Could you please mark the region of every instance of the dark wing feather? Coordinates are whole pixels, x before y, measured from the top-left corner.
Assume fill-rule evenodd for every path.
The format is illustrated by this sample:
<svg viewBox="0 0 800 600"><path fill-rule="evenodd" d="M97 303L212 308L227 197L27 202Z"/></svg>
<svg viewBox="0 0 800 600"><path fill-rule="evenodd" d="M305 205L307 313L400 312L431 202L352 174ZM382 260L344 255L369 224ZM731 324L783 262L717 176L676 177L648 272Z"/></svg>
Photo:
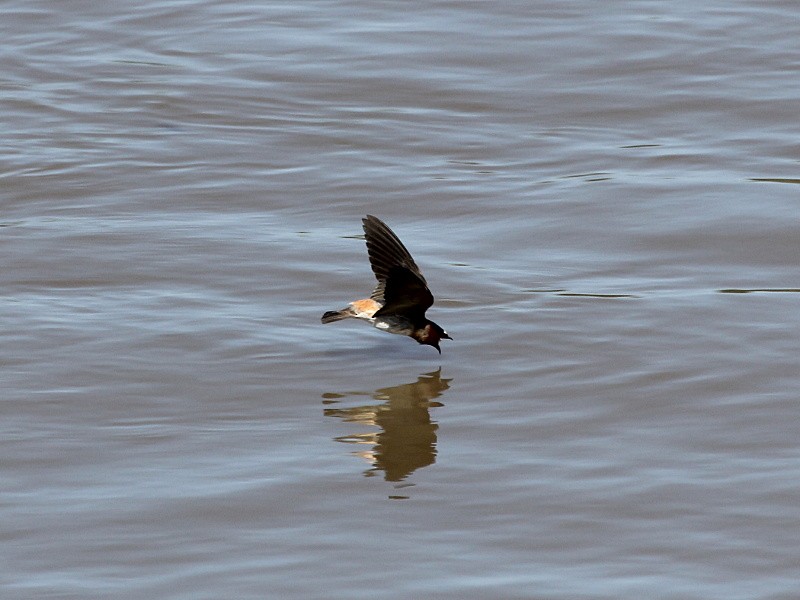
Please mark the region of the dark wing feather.
<svg viewBox="0 0 800 600"><path fill-rule="evenodd" d="M384 306L376 312L374 316L389 315L401 315L406 317L415 324L423 323L425 311L433 304L434 299L423 279L411 270L401 266L391 268L384 283L383 300Z"/></svg>
<svg viewBox="0 0 800 600"><path fill-rule="evenodd" d="M396 267L402 267L409 271L421 281L423 286L427 286L425 279L408 251L402 243L386 224L379 219L368 214L366 218L362 219L371 267L378 281L378 284L371 297L379 302L383 302L386 282L392 269Z"/></svg>

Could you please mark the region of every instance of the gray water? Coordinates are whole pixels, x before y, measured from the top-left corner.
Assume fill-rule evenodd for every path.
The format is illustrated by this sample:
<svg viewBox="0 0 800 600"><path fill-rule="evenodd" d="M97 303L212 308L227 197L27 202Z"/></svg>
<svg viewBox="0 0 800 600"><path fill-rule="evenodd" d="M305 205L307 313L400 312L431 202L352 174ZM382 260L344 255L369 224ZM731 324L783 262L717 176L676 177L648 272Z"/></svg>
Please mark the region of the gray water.
<svg viewBox="0 0 800 600"><path fill-rule="evenodd" d="M435 598L440 599L792 599L800 597L800 371L796 354L800 329L800 65L797 6L792 2L270 2L35 2L0 2L0 596L5 599ZM386 220L413 253L437 300L428 314L452 335L442 353L355 322L320 325L321 313L368 294L373 286L359 221L368 212Z"/></svg>

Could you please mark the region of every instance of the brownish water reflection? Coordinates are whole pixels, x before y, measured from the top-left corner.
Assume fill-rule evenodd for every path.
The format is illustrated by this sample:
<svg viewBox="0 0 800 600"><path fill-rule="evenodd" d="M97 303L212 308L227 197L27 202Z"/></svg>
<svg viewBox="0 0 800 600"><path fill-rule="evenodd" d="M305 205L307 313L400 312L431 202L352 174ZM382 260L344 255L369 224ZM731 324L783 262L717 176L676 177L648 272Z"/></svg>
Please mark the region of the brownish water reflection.
<svg viewBox="0 0 800 600"><path fill-rule="evenodd" d="M434 372L423 374L413 383L378 389L371 393L355 392L323 394L326 403L338 402L342 398L350 396L367 395L383 403L343 408L327 408L323 411L326 416L337 417L346 422L372 426L379 428L378 432L361 432L333 438L341 442L365 445L371 447L354 453L369 461L374 466L365 472L365 476L373 476L376 471L383 471L386 481L395 482L401 481L418 469L435 463L438 425L431 420L429 409L443 405L434 400L450 387L451 379L442 379L440 369Z"/></svg>

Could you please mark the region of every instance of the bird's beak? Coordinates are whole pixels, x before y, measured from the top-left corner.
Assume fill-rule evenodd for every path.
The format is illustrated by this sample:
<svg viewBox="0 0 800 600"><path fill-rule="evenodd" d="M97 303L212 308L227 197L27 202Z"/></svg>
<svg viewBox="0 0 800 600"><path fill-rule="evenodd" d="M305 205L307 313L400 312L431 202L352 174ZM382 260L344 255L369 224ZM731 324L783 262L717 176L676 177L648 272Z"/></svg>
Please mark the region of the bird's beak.
<svg viewBox="0 0 800 600"><path fill-rule="evenodd" d="M453 338L445 332L444 332L442 336L440 336L444 339L452 340Z"/></svg>

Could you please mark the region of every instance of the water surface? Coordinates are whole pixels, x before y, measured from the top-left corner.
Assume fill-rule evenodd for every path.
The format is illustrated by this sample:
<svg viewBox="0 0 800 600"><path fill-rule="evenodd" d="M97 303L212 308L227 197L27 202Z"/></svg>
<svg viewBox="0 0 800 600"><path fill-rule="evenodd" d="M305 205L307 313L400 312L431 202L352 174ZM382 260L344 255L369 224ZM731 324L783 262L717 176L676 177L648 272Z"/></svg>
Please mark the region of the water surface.
<svg viewBox="0 0 800 600"><path fill-rule="evenodd" d="M0 386L0 585L3 598L548 598L787 599L797 597L800 455L797 342L800 333L799 106L795 5L789 2L441 2L437 3L146 1L137 4L9 1L2 3L0 91ZM428 315L453 334L440 357L433 349L350 322L321 326L320 315L370 291L373 285L359 223L367 212L385 219L413 253L438 299Z"/></svg>

